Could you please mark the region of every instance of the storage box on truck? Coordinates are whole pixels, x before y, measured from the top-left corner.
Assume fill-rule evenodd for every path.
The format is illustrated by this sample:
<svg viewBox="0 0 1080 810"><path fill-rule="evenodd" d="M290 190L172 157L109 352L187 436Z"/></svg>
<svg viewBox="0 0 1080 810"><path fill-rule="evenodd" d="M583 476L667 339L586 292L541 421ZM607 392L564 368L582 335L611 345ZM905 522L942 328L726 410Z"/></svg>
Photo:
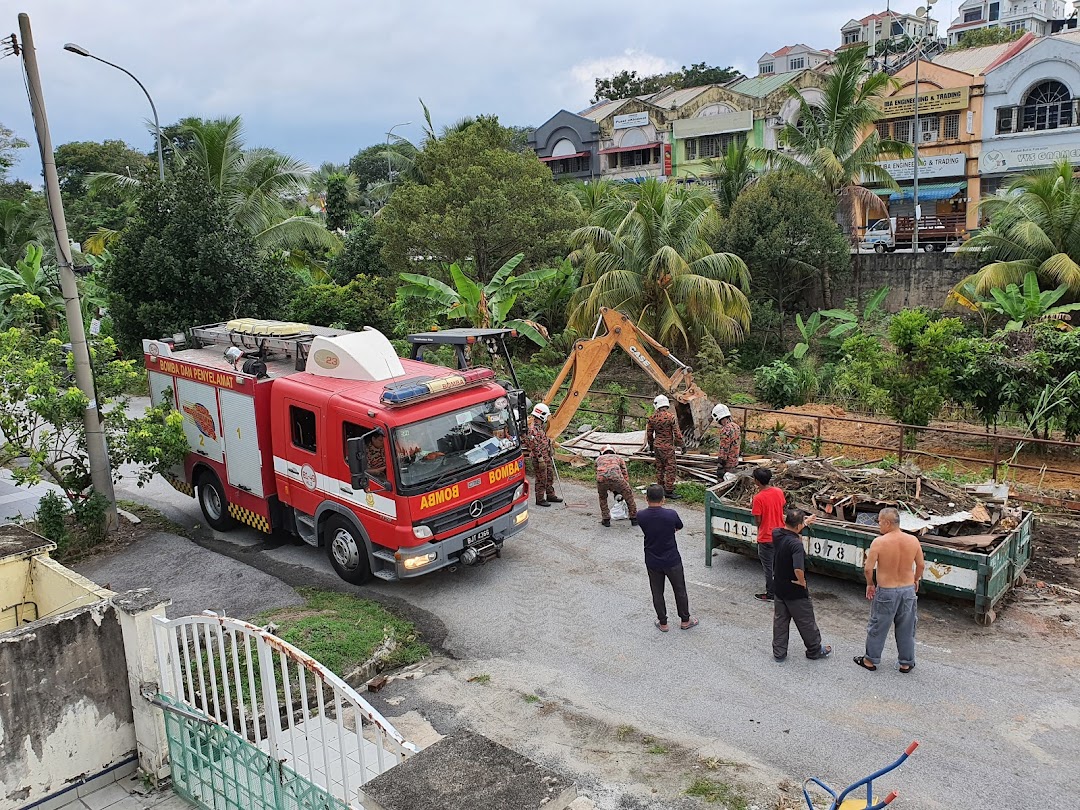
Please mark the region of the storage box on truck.
<svg viewBox="0 0 1080 810"><path fill-rule="evenodd" d="M398 358L388 340L378 331L349 332L276 322L240 320L193 328L188 345L162 340L143 340L153 403L169 402L181 412L192 453L169 480L178 490L197 497L208 525L223 531L240 521L268 534L278 530L294 533L313 546L324 546L337 573L349 582L360 583L372 575L389 580L413 577L443 568L482 563L500 555L504 541L527 526L527 487L515 405L525 399L498 386L488 368L459 372Z"/></svg>

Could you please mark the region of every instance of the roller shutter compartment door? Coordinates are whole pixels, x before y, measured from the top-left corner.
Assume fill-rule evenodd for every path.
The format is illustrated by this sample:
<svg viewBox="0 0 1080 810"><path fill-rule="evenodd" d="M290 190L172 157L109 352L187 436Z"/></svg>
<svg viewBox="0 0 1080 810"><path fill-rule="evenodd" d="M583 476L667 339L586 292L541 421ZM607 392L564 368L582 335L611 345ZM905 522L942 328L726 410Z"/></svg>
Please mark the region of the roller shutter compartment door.
<svg viewBox="0 0 1080 810"><path fill-rule="evenodd" d="M176 385L180 410L183 416L183 427L193 452L219 463L223 462L223 449L221 429L218 413L217 389L211 386L185 379L177 379Z"/></svg>
<svg viewBox="0 0 1080 810"><path fill-rule="evenodd" d="M262 462L253 397L231 391L221 390L219 396L227 472L229 484L259 497L263 497Z"/></svg>

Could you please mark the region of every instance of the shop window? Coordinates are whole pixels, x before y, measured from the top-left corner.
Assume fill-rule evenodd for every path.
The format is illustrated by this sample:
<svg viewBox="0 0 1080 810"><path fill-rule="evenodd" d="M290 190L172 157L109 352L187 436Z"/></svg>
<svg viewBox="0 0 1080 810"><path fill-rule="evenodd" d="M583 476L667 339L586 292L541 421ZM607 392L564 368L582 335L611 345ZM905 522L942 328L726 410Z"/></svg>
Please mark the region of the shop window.
<svg viewBox="0 0 1080 810"><path fill-rule="evenodd" d="M890 125L888 121L880 121L875 124L880 139L885 140L890 139Z"/></svg>
<svg viewBox="0 0 1080 810"><path fill-rule="evenodd" d="M942 127L942 138L946 140L958 139L960 136L960 113L951 113L943 116Z"/></svg>
<svg viewBox="0 0 1080 810"><path fill-rule="evenodd" d="M743 137L738 134L724 134L720 135L712 135L686 140L686 160L694 160L721 157Z"/></svg>
<svg viewBox="0 0 1080 810"><path fill-rule="evenodd" d="M901 142L908 143L912 143L912 129L913 119L901 119L894 122L894 139Z"/></svg>
<svg viewBox="0 0 1080 810"><path fill-rule="evenodd" d="M1049 80L1036 85L1029 93L1022 106L1022 127L1023 131L1055 129L1074 126L1073 105L1070 90L1063 84L1055 80Z"/></svg>
<svg viewBox="0 0 1080 810"><path fill-rule="evenodd" d="M938 141L940 132L939 120L937 116L922 118L919 120L921 134L920 143L930 143Z"/></svg>
<svg viewBox="0 0 1080 810"><path fill-rule="evenodd" d="M309 410L295 406L290 406L290 418L292 442L294 446L312 453L317 452L316 435L316 418L315 413Z"/></svg>

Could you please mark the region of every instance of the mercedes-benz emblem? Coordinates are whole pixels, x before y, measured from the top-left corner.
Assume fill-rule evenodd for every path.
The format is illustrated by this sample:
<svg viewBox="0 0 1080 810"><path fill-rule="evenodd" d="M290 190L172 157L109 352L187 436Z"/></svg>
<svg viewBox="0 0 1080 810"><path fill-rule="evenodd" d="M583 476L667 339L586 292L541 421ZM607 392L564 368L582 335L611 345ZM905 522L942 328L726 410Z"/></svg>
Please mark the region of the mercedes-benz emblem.
<svg viewBox="0 0 1080 810"><path fill-rule="evenodd" d="M469 509L469 514L474 518L478 518L483 513L484 509L483 503L478 499L470 504Z"/></svg>

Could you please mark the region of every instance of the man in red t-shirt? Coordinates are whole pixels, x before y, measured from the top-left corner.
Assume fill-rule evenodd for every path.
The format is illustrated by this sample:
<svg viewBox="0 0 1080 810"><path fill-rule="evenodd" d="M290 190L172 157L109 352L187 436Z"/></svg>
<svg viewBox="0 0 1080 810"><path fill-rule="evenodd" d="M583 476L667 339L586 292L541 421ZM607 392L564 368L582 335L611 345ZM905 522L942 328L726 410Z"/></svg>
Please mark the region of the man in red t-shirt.
<svg viewBox="0 0 1080 810"><path fill-rule="evenodd" d="M771 486L772 470L758 466L751 475L759 491L754 496L752 502L752 516L758 532L757 539L758 554L765 576L766 589L764 593L755 594L755 598L762 601L770 602L774 600L773 577L773 530L784 526L785 494L780 488Z"/></svg>

